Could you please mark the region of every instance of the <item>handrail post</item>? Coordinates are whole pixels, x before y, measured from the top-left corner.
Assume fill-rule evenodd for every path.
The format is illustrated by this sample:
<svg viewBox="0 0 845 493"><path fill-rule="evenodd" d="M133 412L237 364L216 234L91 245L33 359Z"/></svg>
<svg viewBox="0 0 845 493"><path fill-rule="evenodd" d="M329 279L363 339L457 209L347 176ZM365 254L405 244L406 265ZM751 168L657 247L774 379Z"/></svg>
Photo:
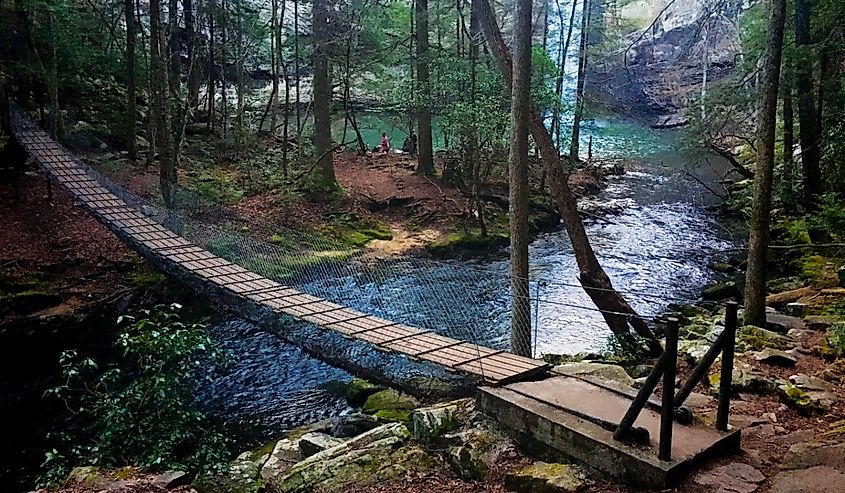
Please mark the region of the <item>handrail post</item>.
<svg viewBox="0 0 845 493"><path fill-rule="evenodd" d="M616 440L624 440L656 387L662 375L666 365L667 353L664 351L647 377L645 382L642 386L620 422L613 436Z"/></svg>
<svg viewBox="0 0 845 493"><path fill-rule="evenodd" d="M722 355L718 409L716 423L716 428L721 431L728 431L728 421L730 410L730 399L733 373L737 326L737 321L738 303L735 301L729 301L726 306L725 325L724 332L726 336L724 348Z"/></svg>
<svg viewBox="0 0 845 493"><path fill-rule="evenodd" d="M663 461L671 461L672 438L674 415L674 398L676 378L678 343L678 333L679 323L677 318L669 318L666 331L665 350L667 356L663 379L659 451L658 458Z"/></svg>

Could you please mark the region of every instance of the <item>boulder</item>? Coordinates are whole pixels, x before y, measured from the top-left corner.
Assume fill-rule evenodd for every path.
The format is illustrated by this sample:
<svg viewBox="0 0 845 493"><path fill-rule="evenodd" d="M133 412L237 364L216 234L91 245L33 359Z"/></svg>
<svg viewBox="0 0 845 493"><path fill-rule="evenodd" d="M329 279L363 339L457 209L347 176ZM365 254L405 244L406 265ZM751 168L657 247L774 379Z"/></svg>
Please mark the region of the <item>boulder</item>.
<svg viewBox="0 0 845 493"><path fill-rule="evenodd" d="M834 386L830 383L826 381L816 377L809 376L800 372L799 374L793 375L789 377L789 381L798 388L805 391L822 391L829 392L834 390Z"/></svg>
<svg viewBox="0 0 845 493"><path fill-rule="evenodd" d="M670 303L667 308L671 311L680 313L683 316L690 319L697 317L705 317L710 315L709 310L696 305L686 304Z"/></svg>
<svg viewBox="0 0 845 493"><path fill-rule="evenodd" d="M110 487L114 482L111 478L104 474L100 468L91 466L82 466L73 468L66 478L65 483L78 485L95 490L106 489Z"/></svg>
<svg viewBox="0 0 845 493"><path fill-rule="evenodd" d="M153 483L169 489L188 484L190 479L187 473L183 471L167 471L152 478Z"/></svg>
<svg viewBox="0 0 845 493"><path fill-rule="evenodd" d="M409 427L414 438L421 442L426 443L446 433L453 431L458 428L459 422L458 416L460 409L464 402L457 401L425 408L418 408L411 412Z"/></svg>
<svg viewBox="0 0 845 493"><path fill-rule="evenodd" d="M373 394L368 397L362 409L364 413L374 415L378 418L387 421L407 421L410 416L410 410L414 409L420 406L420 402L412 396L401 393L393 389L387 389Z"/></svg>
<svg viewBox="0 0 845 493"><path fill-rule="evenodd" d="M607 381L626 388L631 388L634 384L634 380L621 366L612 364L585 362L569 363L554 367L553 371L559 374L574 376L585 376L592 377Z"/></svg>
<svg viewBox="0 0 845 493"><path fill-rule="evenodd" d="M449 447L446 452L446 461L457 475L464 480L481 480L485 478L491 465L502 448L496 444L501 443L494 438L490 430L479 427L463 431L447 437L455 439L459 444Z"/></svg>
<svg viewBox="0 0 845 493"><path fill-rule="evenodd" d="M706 300L720 300L730 298L740 298L741 294L735 281L727 281L711 285L704 289L701 296Z"/></svg>
<svg viewBox="0 0 845 493"><path fill-rule="evenodd" d="M338 490L353 484L360 487L370 484L394 480L411 473L418 473L429 469L433 464L433 460L422 448L409 443L410 433L404 425L397 423L389 423L369 431L337 446L318 453L296 464L281 475L268 480L274 490L283 493L297 493Z"/></svg>
<svg viewBox="0 0 845 493"><path fill-rule="evenodd" d="M325 450L344 443L344 440L336 438L324 433L318 432L310 432L302 436L298 442L299 449L304 457L309 457Z"/></svg>
<svg viewBox="0 0 845 493"><path fill-rule="evenodd" d="M744 392L762 394L767 394L776 390L777 386L777 382L756 371L752 366L740 361L735 361L732 376L732 389L736 392ZM709 376L710 387L712 395L718 395L720 384L720 373L716 372Z"/></svg>
<svg viewBox="0 0 845 493"><path fill-rule="evenodd" d="M766 313L766 329L780 333L784 333L791 329L804 329L805 325L802 319L795 317L774 313Z"/></svg>
<svg viewBox="0 0 845 493"><path fill-rule="evenodd" d="M772 365L791 367L797 363L797 359L796 356L787 352L769 348L767 348L755 354L755 359L760 362Z"/></svg>
<svg viewBox="0 0 845 493"><path fill-rule="evenodd" d="M212 476L199 476L192 485L199 493L258 493L264 491L265 481L261 474L261 470L264 464L269 458L269 454L263 455L254 460L250 459L251 452L245 452L231 463L228 471L224 474Z"/></svg>
<svg viewBox="0 0 845 493"><path fill-rule="evenodd" d="M735 268L732 264L723 262L710 262L707 267L714 271L728 274L734 272Z"/></svg>
<svg viewBox="0 0 845 493"><path fill-rule="evenodd" d="M825 413L826 409L819 400L809 393L799 388L791 383L784 383L778 387L782 401L790 407L794 409L804 416L812 416Z"/></svg>
<svg viewBox="0 0 845 493"><path fill-rule="evenodd" d="M679 353L689 364L695 365L699 363L710 348L712 344L705 340L693 339L688 339L679 341L678 349Z"/></svg>
<svg viewBox="0 0 845 493"><path fill-rule="evenodd" d="M348 438L356 436L378 427L381 423L374 417L366 414L358 413L350 413L350 414L339 417L333 427L331 428L330 435L336 438Z"/></svg>
<svg viewBox="0 0 845 493"><path fill-rule="evenodd" d="M695 477L694 482L699 485L704 486L711 490L715 489L717 493L751 493L757 490L760 484L765 480L765 476L757 469L747 464L736 462L702 472Z"/></svg>
<svg viewBox="0 0 845 493"><path fill-rule="evenodd" d="M574 493L580 491L586 486L587 480L586 474L579 467L566 464L537 462L523 468L508 473L505 477L505 485L508 490L519 493Z"/></svg>
<svg viewBox="0 0 845 493"><path fill-rule="evenodd" d="M261 477L265 480L280 476L295 464L303 459L299 446L298 440L292 440L287 438L278 441L275 445L268 459L263 465L260 471Z"/></svg>
<svg viewBox="0 0 845 493"><path fill-rule="evenodd" d="M745 325L738 330L737 337L737 352L758 351L768 348L784 350L789 349L793 341L787 336L751 325Z"/></svg>
<svg viewBox="0 0 845 493"><path fill-rule="evenodd" d="M365 380L356 378L349 383L345 392L345 396L349 404L354 407L358 407L364 404L369 396L386 389L385 387L373 384Z"/></svg>

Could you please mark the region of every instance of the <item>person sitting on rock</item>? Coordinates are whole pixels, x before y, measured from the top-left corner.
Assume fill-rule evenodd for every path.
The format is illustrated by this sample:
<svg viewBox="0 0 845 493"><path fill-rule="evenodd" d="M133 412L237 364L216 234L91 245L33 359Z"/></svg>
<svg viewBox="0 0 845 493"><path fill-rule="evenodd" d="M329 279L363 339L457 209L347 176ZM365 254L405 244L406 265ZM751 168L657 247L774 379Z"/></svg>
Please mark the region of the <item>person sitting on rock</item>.
<svg viewBox="0 0 845 493"><path fill-rule="evenodd" d="M412 135L408 135L404 141L403 144L402 151L405 153L409 154L413 154L414 152L414 143L411 136Z"/></svg>

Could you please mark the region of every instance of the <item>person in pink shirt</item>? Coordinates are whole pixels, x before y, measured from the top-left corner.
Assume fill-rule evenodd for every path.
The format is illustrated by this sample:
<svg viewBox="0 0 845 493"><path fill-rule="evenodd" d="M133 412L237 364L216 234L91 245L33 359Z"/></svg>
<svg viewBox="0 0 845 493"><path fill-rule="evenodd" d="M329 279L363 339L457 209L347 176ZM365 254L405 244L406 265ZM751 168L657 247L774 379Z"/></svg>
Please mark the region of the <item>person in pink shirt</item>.
<svg viewBox="0 0 845 493"><path fill-rule="evenodd" d="M386 134L387 133L382 133L381 148L381 152L384 153L388 153L390 148L389 139Z"/></svg>

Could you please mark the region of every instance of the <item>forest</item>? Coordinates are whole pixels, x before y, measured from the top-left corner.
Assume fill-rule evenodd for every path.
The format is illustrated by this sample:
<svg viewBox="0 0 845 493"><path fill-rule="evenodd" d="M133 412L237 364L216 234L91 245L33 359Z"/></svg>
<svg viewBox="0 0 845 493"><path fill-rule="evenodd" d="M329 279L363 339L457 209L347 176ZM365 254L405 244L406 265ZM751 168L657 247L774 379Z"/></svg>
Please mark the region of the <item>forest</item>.
<svg viewBox="0 0 845 493"><path fill-rule="evenodd" d="M699 374L695 392L710 400L690 412L697 424L712 426L726 392L745 455L711 461L684 478L673 491L704 492L716 486L750 492L844 491L845 487L845 131L845 1L825 0L0 0L0 347L1 432L11 437L0 453L0 490L131 491L539 491L641 491L634 480L609 479L581 460L531 452L480 411L455 382L329 345L297 319L272 326L181 280L115 231L38 160L37 151L20 133L29 118L123 205L237 268L332 304L434 337L548 365L552 375L589 374L635 393L651 383L655 400L676 387L662 368L674 346L679 380ZM733 300L740 305L730 372L713 352L725 337ZM387 343L418 337L396 332ZM480 351L457 366L485 359ZM428 349L409 354L414 365Z"/></svg>

